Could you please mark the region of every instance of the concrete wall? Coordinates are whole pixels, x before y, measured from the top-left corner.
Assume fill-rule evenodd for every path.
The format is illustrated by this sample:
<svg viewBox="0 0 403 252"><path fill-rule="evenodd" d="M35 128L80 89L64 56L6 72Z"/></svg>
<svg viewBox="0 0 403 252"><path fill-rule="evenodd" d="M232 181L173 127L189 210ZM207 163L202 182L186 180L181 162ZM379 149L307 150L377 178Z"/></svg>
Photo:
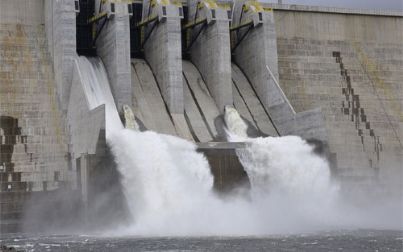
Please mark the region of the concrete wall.
<svg viewBox="0 0 403 252"><path fill-rule="evenodd" d="M402 108L403 50L403 32L401 28L403 24L403 13L389 12L357 11L340 9L318 8L311 8L300 6L283 6L271 5L276 8L274 14L278 48L280 83L287 96L298 112L320 107L324 115L329 139L330 151L337 154L338 173L340 177L354 176L364 179L377 177L398 180L397 174L401 174L402 150L401 142L403 138L402 124L403 120ZM338 52L341 58L334 57L334 52Z"/></svg>
<svg viewBox="0 0 403 252"><path fill-rule="evenodd" d="M281 94L281 93L266 67L268 66L276 79L279 80L277 61L277 47L276 34L273 13L269 12L262 12L263 24L252 28L234 51L234 59L237 64L242 70L250 81L255 89L262 103L268 111L279 132L283 135L289 131L285 128L288 123L293 120L294 114L288 103ZM234 14L234 25L239 25L240 12ZM248 28L244 28L238 32L237 40L246 32ZM248 19L247 16L242 19ZM241 23L246 21L241 20Z"/></svg>
<svg viewBox="0 0 403 252"><path fill-rule="evenodd" d="M284 17L280 22L276 23L276 30L278 37L300 37L309 38L313 40L344 40L349 41L354 40L363 42L378 41L384 43L396 43L403 39L403 33L399 28L401 24L402 14L399 16L388 16L387 13L378 15L364 14L353 14L347 15L343 13L331 13L303 11L289 11L278 9L275 13L276 20L280 19L280 15L284 13Z"/></svg>
<svg viewBox="0 0 403 252"><path fill-rule="evenodd" d="M100 34L96 42L98 56L102 59L107 71L112 91L118 110L121 111L123 104L131 105L131 83L130 50L130 32L129 15L127 9L127 4L115 3L116 13L114 17L109 19ZM106 11L106 7L111 1L107 1L106 4L102 5L101 12ZM99 6L99 0L97 0L94 6ZM96 12L98 12L98 8L96 8Z"/></svg>
<svg viewBox="0 0 403 252"><path fill-rule="evenodd" d="M73 70L73 61L76 56L76 14L74 8L74 0L61 0L57 1L49 0L44 0L44 4L43 8L44 12L45 25L49 50L52 56L57 88L58 100L65 113L67 109Z"/></svg>
<svg viewBox="0 0 403 252"><path fill-rule="evenodd" d="M181 52L181 33L179 13L177 6L171 5L167 6L167 18L163 21L156 24L155 28L151 31L154 22L148 25L144 34L149 37L144 46L144 50L145 58L150 65L156 78L166 104L171 113L182 114L184 109L183 104L183 90L182 75ZM143 7L143 19L148 18L146 9L148 6L148 1L145 1ZM155 9L150 12L153 15L157 14ZM150 31L152 33L148 35Z"/></svg>
<svg viewBox="0 0 403 252"><path fill-rule="evenodd" d="M44 25L43 1L0 1L0 119L0 143L1 147L0 184L0 232L15 231L19 230L24 209L31 196L46 197L46 191L55 191L60 188L66 189L70 182L73 174L69 168L67 138L61 111L58 105L55 78L53 73L52 62L47 49L47 40ZM10 124L5 118L13 118ZM48 203L52 205L54 201L49 198Z"/></svg>
<svg viewBox="0 0 403 252"><path fill-rule="evenodd" d="M191 41L198 35L197 39L190 48L191 60L196 66L202 75L220 111L223 112L225 105L233 105L231 71L231 52L230 47L229 20L227 10L219 7L215 9L216 20L207 25L201 24L191 29L191 34L189 37ZM198 13L196 19L203 18L203 12L211 11L205 7L197 12L196 9L198 1L192 0L188 2L188 22L194 21L196 13ZM202 28L201 34L198 34Z"/></svg>
<svg viewBox="0 0 403 252"><path fill-rule="evenodd" d="M44 5L44 0L33 0L29 1L25 0L1 0L0 17L0 24L8 24L15 23L29 25L39 25L44 23L44 17L43 13Z"/></svg>

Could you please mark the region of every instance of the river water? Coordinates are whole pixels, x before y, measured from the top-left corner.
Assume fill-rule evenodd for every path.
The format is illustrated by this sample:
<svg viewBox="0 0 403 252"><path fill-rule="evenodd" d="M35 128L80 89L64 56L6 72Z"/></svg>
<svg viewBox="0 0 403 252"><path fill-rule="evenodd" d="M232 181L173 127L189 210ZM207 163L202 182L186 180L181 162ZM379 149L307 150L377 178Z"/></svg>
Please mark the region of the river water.
<svg viewBox="0 0 403 252"><path fill-rule="evenodd" d="M121 252L130 251L313 251L394 251L399 252L403 251L403 231L369 230L357 230L355 231L338 231L314 233L257 237L182 237L111 237L89 236L84 235L76 236L67 235L49 236L11 235L0 238L0 244L15 248L18 251L84 251L97 251L101 252L106 251L117 251Z"/></svg>

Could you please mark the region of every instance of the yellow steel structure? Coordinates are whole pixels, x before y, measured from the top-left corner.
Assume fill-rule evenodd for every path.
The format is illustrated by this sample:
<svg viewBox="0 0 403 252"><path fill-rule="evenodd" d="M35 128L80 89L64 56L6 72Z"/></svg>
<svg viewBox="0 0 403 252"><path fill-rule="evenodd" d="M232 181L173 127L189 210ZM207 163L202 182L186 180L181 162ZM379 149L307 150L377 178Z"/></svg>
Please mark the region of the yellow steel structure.
<svg viewBox="0 0 403 252"><path fill-rule="evenodd" d="M151 0L151 7L154 7L158 5L163 6L167 6L171 3L170 2L169 0Z"/></svg>
<svg viewBox="0 0 403 252"><path fill-rule="evenodd" d="M137 27L141 27L147 24L156 20L157 18L158 20L158 15L151 15L141 22L140 21L137 25Z"/></svg>
<svg viewBox="0 0 403 252"><path fill-rule="evenodd" d="M210 9L217 9L218 7L218 6L215 0L201 0L203 1L199 1L197 7L198 5L198 9L202 9L202 8L206 7Z"/></svg>
<svg viewBox="0 0 403 252"><path fill-rule="evenodd" d="M243 6L243 11L246 12L250 10L254 12L263 12L264 10L260 3L257 1L247 1Z"/></svg>
<svg viewBox="0 0 403 252"><path fill-rule="evenodd" d="M92 17L87 20L88 24L90 24L99 20L107 16L107 13L105 12L101 12L103 13L99 13L99 14Z"/></svg>

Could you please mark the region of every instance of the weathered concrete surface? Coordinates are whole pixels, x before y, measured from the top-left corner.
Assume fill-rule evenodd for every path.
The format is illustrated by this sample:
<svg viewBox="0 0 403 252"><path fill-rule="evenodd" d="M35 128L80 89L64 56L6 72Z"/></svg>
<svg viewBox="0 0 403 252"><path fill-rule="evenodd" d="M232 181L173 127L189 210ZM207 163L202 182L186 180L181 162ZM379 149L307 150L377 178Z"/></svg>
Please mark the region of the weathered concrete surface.
<svg viewBox="0 0 403 252"><path fill-rule="evenodd" d="M195 100L185 78L183 79L184 85L184 95L185 115L188 121L189 129L190 127L193 137L196 142L208 142L213 140L213 136L210 132L208 128L208 124L206 123L205 118L199 108L199 104Z"/></svg>
<svg viewBox="0 0 403 252"><path fill-rule="evenodd" d="M133 111L139 123L142 130L149 129L161 133L179 136L192 141L201 142L207 142L218 138L223 139L223 122L216 104L200 74L194 65L188 61L183 61L183 65L184 109L184 113L173 113L169 111L165 102L153 73L147 63L143 60L137 59L132 59L132 87L133 91L132 96Z"/></svg>
<svg viewBox="0 0 403 252"><path fill-rule="evenodd" d="M245 117L248 121L252 122L255 127L260 131L268 135L273 136L278 136L277 130L273 124L269 115L265 109L253 87L249 81L245 76L238 66L232 63L232 76L234 87L234 104L241 116Z"/></svg>
<svg viewBox="0 0 403 252"><path fill-rule="evenodd" d="M155 78L148 64L144 60L136 59L132 59L132 88L133 92L132 95L133 111L141 126L142 130L147 129L166 134L175 135L189 140L193 140L192 136L183 113L172 113L169 111L161 93Z"/></svg>
<svg viewBox="0 0 403 252"><path fill-rule="evenodd" d="M280 134L283 135L288 131L285 128L288 123L293 120L294 114L292 109L284 98L267 68L268 66L277 81L278 79L277 53L276 34L273 13L269 12L261 12L262 16L263 24L254 27L248 32L246 27L237 32L236 41L240 39L247 31L248 33L234 51L234 59L237 64L245 74L255 89L263 105L270 115ZM248 14L241 14L239 10L234 13L233 21L234 25L238 25L248 21ZM234 6L236 10L242 7L242 0Z"/></svg>
<svg viewBox="0 0 403 252"><path fill-rule="evenodd" d="M157 83L150 68L144 60L134 59L132 62L132 97L133 111L135 116L146 129L155 131L161 133L173 135L176 135L176 131L172 121L165 105Z"/></svg>
<svg viewBox="0 0 403 252"><path fill-rule="evenodd" d="M100 137L105 134L105 105L102 105L94 109L90 109L87 97L83 88L81 71L77 61L75 61L73 74L71 91L67 115L69 133L70 155L73 161L81 157L82 154L96 154L97 145ZM75 166L74 161L72 166Z"/></svg>
<svg viewBox="0 0 403 252"><path fill-rule="evenodd" d="M402 171L401 166L403 154L401 142L403 138L402 85L403 59L403 33L401 29L403 22L403 13L346 11L340 9L331 14L332 9L305 11L306 7L292 6L285 8L275 9L274 13L276 28L279 60L280 82L287 96L298 112L320 107L325 118L330 151L336 153L339 177L354 177L358 179L346 179L350 185L358 184L365 180L371 180L378 176L392 182L387 184L398 186ZM340 55L341 63L334 55L334 51Z"/></svg>
<svg viewBox="0 0 403 252"><path fill-rule="evenodd" d="M215 16L215 20L208 24L201 24L191 29L189 39L192 41L196 39L189 49L191 56L191 60L199 70L208 88L220 111L223 112L226 105L232 105L233 101L232 92L231 69L231 53L230 46L229 23L228 13L226 9L219 7L214 9ZM204 7L196 11L198 7L197 4L202 2L195 0L188 0L188 22L192 22L199 19L206 18L207 14L204 12L210 12L211 9Z"/></svg>
<svg viewBox="0 0 403 252"><path fill-rule="evenodd" d="M110 4L110 2L115 2L115 16L108 19L107 23L101 32L96 42L97 52L104 64L107 71L109 80L116 105L119 111L121 111L124 104L131 105L131 76L130 53L130 29L129 16L126 3L116 3L116 1L106 1L106 3L102 4L101 11L102 12L107 10L106 6ZM100 0L95 0L95 6L99 6ZM96 15L99 9L96 7Z"/></svg>
<svg viewBox="0 0 403 252"><path fill-rule="evenodd" d="M196 68L191 62L187 61L183 61L183 70L184 80L193 98L194 102L197 106L205 124L205 126L208 131L213 139L218 138L220 134L216 124L217 120L221 120L219 110L209 90L204 82L202 77ZM190 113L191 109L192 108L188 107L185 113ZM188 106L193 106L189 103L187 103Z"/></svg>
<svg viewBox="0 0 403 252"><path fill-rule="evenodd" d="M59 103L63 111L66 112L68 104L73 70L73 62L76 55L76 14L74 8L74 0L61 0L57 1L49 0L42 1L44 5L41 12L44 17L49 53L50 51L53 61L53 68L55 73L56 87ZM26 0L26 2L30 2L30 0Z"/></svg>
<svg viewBox="0 0 403 252"><path fill-rule="evenodd" d="M1 0L0 17L0 24L8 24L17 23L27 25L40 25L44 23L44 17L43 13L44 5L43 0Z"/></svg>
<svg viewBox="0 0 403 252"><path fill-rule="evenodd" d="M202 143L198 144L198 151L203 153L206 157L211 167L211 171L214 177L214 189L219 193L229 193L238 190L244 190L250 188L250 184L248 176L240 162L235 151L239 149L245 148L245 143L236 143L214 142L210 143Z"/></svg>
<svg viewBox="0 0 403 252"><path fill-rule="evenodd" d="M132 59L132 87L133 91L132 96L133 111L139 123L142 130L147 129L166 134L175 135L190 140L198 142L208 142L214 139L223 139L223 121L217 106L205 83L199 72L193 64L188 61L183 61L183 82L184 92L183 97L185 102L184 107L184 113L174 113L170 112L155 78L148 64L144 60L136 59Z"/></svg>
<svg viewBox="0 0 403 252"><path fill-rule="evenodd" d="M144 34L148 38L144 46L144 50L145 58L151 67L161 91L166 104L170 112L174 114L183 114L184 107L183 104L182 66L181 59L181 33L179 11L177 6L170 4L166 6L167 17L163 20L159 21L155 21L147 25ZM149 1L143 1L143 20L158 13L157 7L149 11L148 9ZM155 24L156 26L152 29Z"/></svg>
<svg viewBox="0 0 403 252"><path fill-rule="evenodd" d="M6 230L11 231L18 229L24 205L32 191L40 194L44 191L53 191L67 184L73 174L69 169L67 158L68 154L67 141L64 125L57 101L54 78L50 58L47 52L45 32L43 25L35 23L36 17L34 14L31 24L27 25L20 22L19 18L8 24L0 24L0 117L8 117L15 118L11 121L0 120L0 151L1 155L0 176L0 226L6 223ZM17 12L19 5L13 5L14 9L9 6L9 12ZM3 3L8 4L8 1L0 2L0 10L4 8ZM26 16L23 22L29 22L27 18L32 16ZM11 22L9 18L7 22Z"/></svg>
<svg viewBox="0 0 403 252"><path fill-rule="evenodd" d="M235 42L236 46L233 50L235 61L245 74L248 80L250 81L273 124L278 134L281 135L297 134L304 138L314 138L326 141L326 132L323 117L320 110L312 110L302 115L296 115L294 109L283 92L279 83L278 65L277 58L277 44L274 15L271 10L263 11L259 13L251 11L242 11L242 5L248 1L237 1L234 6L233 25L236 26L251 21L255 21L258 16L262 22L258 25L254 23L253 27L246 27L234 32Z"/></svg>
<svg viewBox="0 0 403 252"><path fill-rule="evenodd" d="M273 8L277 10L286 10L296 12L310 12L328 14L344 14L365 15L369 16L402 17L403 14L402 11L394 10L370 9L353 9L334 7L321 6L299 5L295 5L270 3L266 3L262 2L262 5L267 8Z"/></svg>
<svg viewBox="0 0 403 252"><path fill-rule="evenodd" d="M118 171L112 154L106 144L105 139L100 139L97 147L96 154L82 154L80 158L76 159L77 172L81 175L79 179L84 212L82 219L88 229L104 229L109 230L111 225L125 224L130 217L126 200L123 194L122 186L120 181L121 175Z"/></svg>

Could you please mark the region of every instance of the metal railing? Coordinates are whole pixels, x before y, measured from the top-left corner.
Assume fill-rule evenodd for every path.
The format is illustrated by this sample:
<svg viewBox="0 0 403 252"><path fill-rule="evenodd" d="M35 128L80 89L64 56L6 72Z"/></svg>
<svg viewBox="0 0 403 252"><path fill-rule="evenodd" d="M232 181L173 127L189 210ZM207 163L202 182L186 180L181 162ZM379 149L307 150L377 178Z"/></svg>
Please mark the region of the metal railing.
<svg viewBox="0 0 403 252"><path fill-rule="evenodd" d="M281 87L276 79L274 75L270 69L268 65L266 65L266 67L270 75L277 87L284 100L289 106L294 115L296 114L296 113L293 107L286 96Z"/></svg>

